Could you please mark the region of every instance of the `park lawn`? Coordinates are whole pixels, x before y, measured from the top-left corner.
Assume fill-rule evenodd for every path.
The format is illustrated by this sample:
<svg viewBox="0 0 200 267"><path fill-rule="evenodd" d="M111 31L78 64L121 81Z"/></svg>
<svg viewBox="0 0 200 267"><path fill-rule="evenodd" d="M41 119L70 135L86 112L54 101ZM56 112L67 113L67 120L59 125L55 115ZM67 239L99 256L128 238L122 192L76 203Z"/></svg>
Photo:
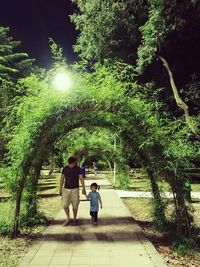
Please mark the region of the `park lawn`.
<svg viewBox="0 0 200 267"><path fill-rule="evenodd" d="M21 230L20 236L16 239L12 239L4 236L0 236L0 267L16 267L19 261L27 252L31 244L41 236L45 229L47 225L40 225L38 226L30 227L26 227ZM44 176L39 180L39 184L40 188L38 195L39 195L38 201L38 210L44 214L47 218L49 220L53 219L58 212L61 208L61 204L60 197L58 194L58 187L60 174L55 174L50 177ZM11 217L12 212L14 211L14 207L15 203L9 200L0 202L0 218L8 222Z"/></svg>
<svg viewBox="0 0 200 267"><path fill-rule="evenodd" d="M31 228L29 227L22 229L20 236L16 239L12 239L9 237L0 235L0 267L16 267L21 257L23 257L27 252L29 248L29 247L33 242L35 240L39 237L40 237L45 228L44 224L43 226L36 226ZM12 214L14 210L15 203L16 202L10 200L6 201L0 202L0 225L1 229L6 227L10 227L12 224Z"/></svg>
<svg viewBox="0 0 200 267"><path fill-rule="evenodd" d="M0 220L2 220L4 218L10 218L12 217L15 203L12 201L8 199L9 200L6 200L0 201Z"/></svg>
<svg viewBox="0 0 200 267"><path fill-rule="evenodd" d="M195 250L192 251L190 255L182 256L177 255L177 253L172 250L170 246L171 242L171 237L167 237L166 235L159 233L153 229L152 224L152 218L151 199L143 198L123 198L122 200L129 210L133 217L136 221L142 228L147 236L154 245L158 251L163 257L170 267L200 267L200 243ZM196 226L200 229L200 202L193 202L194 212L194 221ZM173 211L173 207L170 202L167 212L167 218Z"/></svg>
<svg viewBox="0 0 200 267"><path fill-rule="evenodd" d="M145 174L144 171L141 171L141 174L139 171L135 173L130 173L130 176L128 189L124 189L126 190L131 191L141 191L146 192L151 191L151 188L150 181ZM116 181L115 185L113 181L113 176L109 170L107 171L102 171L101 173L105 174L108 179L113 185L116 189L122 189L124 188L120 188L120 186L119 181ZM163 181L158 181L159 186L162 190L163 191L171 191L170 186L167 182ZM192 182L191 187L193 192L200 192L200 182Z"/></svg>
<svg viewBox="0 0 200 267"><path fill-rule="evenodd" d="M192 183L191 186L193 192L200 192L200 183Z"/></svg>

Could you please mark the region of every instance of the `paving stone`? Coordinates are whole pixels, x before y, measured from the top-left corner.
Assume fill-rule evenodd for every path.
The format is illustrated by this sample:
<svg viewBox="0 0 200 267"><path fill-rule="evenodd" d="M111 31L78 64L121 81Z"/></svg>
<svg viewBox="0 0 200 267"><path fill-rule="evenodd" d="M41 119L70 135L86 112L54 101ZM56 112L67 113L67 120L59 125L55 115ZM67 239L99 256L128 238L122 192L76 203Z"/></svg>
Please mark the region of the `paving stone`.
<svg viewBox="0 0 200 267"><path fill-rule="evenodd" d="M78 256L77 258L77 256L73 256L71 260L70 265L77 264L82 265L80 264L84 265L82 264L89 265L90 263L90 257L85 257L81 256L83 257Z"/></svg>
<svg viewBox="0 0 200 267"><path fill-rule="evenodd" d="M71 254L70 256L68 255L64 256L53 256L53 258L52 258L50 263L52 264L50 265L57 264L62 264L60 265L65 264L69 264L71 259Z"/></svg>
<svg viewBox="0 0 200 267"><path fill-rule="evenodd" d="M46 256L38 257L36 256L31 260L30 265L48 265L50 263L51 259L52 256Z"/></svg>

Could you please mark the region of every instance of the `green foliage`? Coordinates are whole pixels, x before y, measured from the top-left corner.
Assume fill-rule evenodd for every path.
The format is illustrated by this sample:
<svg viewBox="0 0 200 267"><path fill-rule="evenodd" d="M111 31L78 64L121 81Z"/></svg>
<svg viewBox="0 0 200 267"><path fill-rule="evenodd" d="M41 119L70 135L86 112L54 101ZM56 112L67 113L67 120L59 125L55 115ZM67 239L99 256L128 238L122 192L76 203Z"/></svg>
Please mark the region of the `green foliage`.
<svg viewBox="0 0 200 267"><path fill-rule="evenodd" d="M195 241L193 240L195 239L187 238L180 238L182 239L178 239L172 243L172 248L176 251L178 255L182 255L181 256L189 254L191 251L196 245Z"/></svg>
<svg viewBox="0 0 200 267"><path fill-rule="evenodd" d="M2 177L2 180L6 190L7 190L11 193L15 194L16 190L16 185L15 174L16 176L15 172L13 172L11 167L6 167L8 168L1 168L0 171L0 177Z"/></svg>
<svg viewBox="0 0 200 267"><path fill-rule="evenodd" d="M20 42L18 41L13 40L13 38L8 36L9 28L0 27L0 41L1 39L0 46L0 84L3 89L3 93L1 89L1 93L0 97L5 100L7 97L7 101L11 100L12 102L13 98L17 95L17 89L16 92L14 87L17 80L18 79L26 76L30 74L33 68L33 64L34 60L29 59L27 54L18 52L16 50L20 44ZM6 97L2 95L2 93L6 95ZM9 104L9 102L6 103Z"/></svg>
<svg viewBox="0 0 200 267"><path fill-rule="evenodd" d="M18 107L19 114L17 116L19 123L15 126L9 146L11 168L13 175L13 179L17 190L26 186L26 180L33 170L37 160L42 161L41 155L49 154L52 150L52 146L55 146L59 139L62 152L67 148L67 153L85 154L81 151L89 148L93 151L94 155L99 155L101 150L105 157L118 159L111 147L111 143L112 137L108 130L99 130L87 132L84 128L96 127L109 128L112 132L116 132L122 141L122 146L119 146L122 152L124 143L130 152L137 154L142 165L149 168L157 177L159 176L171 182L184 171L182 163L192 159L187 159L188 153L176 157L175 150L176 142L179 141L182 146L181 135L174 139L174 149L170 149L171 139L171 135L168 131L171 121L157 112L157 108L161 108L156 104L148 103L147 99L144 94L138 92L136 95L128 96L124 93L124 83L116 78L116 72L110 68L96 64L92 73L84 73L80 76L71 68L71 75L74 82L73 88L67 92L57 92L50 82L54 75L57 71L57 67L49 71L45 80L35 79L29 77L23 80L23 85L32 93L36 87L38 93L23 97ZM119 157L120 184L124 188L128 188L129 181L127 175L124 174L124 168L126 161L126 154L124 158ZM185 125L180 124L177 132L181 131ZM69 68L63 64L62 68L69 72ZM134 83L135 92L137 90L137 83ZM71 131L75 128L81 128L78 130ZM25 216L24 221L28 221ZM109 155L109 151L113 152Z"/></svg>
<svg viewBox="0 0 200 267"><path fill-rule="evenodd" d="M116 178L119 184L119 188L122 189L126 190L127 189L128 189L130 184L130 180L128 174L123 171L119 170L117 172Z"/></svg>
<svg viewBox="0 0 200 267"><path fill-rule="evenodd" d="M1 218L0 221L0 235L5 236L10 234L12 230L13 224L13 220L6 218Z"/></svg>
<svg viewBox="0 0 200 267"><path fill-rule="evenodd" d="M1 160L0 164L4 160L5 162L4 156L6 152L6 147L5 145L8 141L8 134L4 131L3 127L6 125L7 117L10 113L15 103L16 99L23 95L27 93L17 86L18 79L26 76L30 74L33 69L34 65L33 64L34 60L30 59L26 53L19 52L18 49L20 42L15 40L11 37L8 36L9 28L0 27L0 90L0 134L1 132L0 139L0 156Z"/></svg>
<svg viewBox="0 0 200 267"><path fill-rule="evenodd" d="M2 201L1 199L0 204L0 235L9 235L11 232L13 225L13 221L14 209L13 200L8 200Z"/></svg>
<svg viewBox="0 0 200 267"><path fill-rule="evenodd" d="M152 87L141 86L140 91L145 90L150 97L147 102L154 102L157 98L163 104L162 109L176 117L180 116L179 110L174 106L171 89L169 87L168 77L162 69L161 62L157 63L156 60L161 55L165 57L171 66L175 79L182 89L191 110L195 109L195 113L199 110L198 99L198 95L193 87L185 88L186 84L190 81L193 74L199 75L198 60L191 62L190 58L197 58L198 48L196 43L199 43L199 19L200 1L176 1L152 0L144 1L130 0L114 1L74 0L78 10L71 17L79 33L78 39L74 50L79 53L85 70L88 68L93 70L93 62L102 62L106 65L109 62L114 62L114 67L119 71L116 71L118 78L123 79L125 91L133 95L134 91L129 90L132 82L133 88L135 77L124 75L127 69L119 66L118 61L121 64L127 63L131 64L129 74L132 70L132 76L137 72L140 76L136 79L141 82L152 81L160 85ZM160 93L160 87L166 88ZM193 107L193 100L198 103ZM154 93L154 99L151 98Z"/></svg>
<svg viewBox="0 0 200 267"><path fill-rule="evenodd" d="M142 34L142 43L140 47L138 49L138 54L137 69L140 74L144 68L152 62L159 48L160 43L161 43L164 39L168 30L167 25L165 19L166 18L162 16L162 11L164 7L164 0L158 1L154 0L156 1L150 1L149 15L149 19L147 21L144 25L140 27L140 30Z"/></svg>
<svg viewBox="0 0 200 267"><path fill-rule="evenodd" d="M199 114L200 112L200 92L199 87L200 89L200 83L198 75L193 74L192 77L191 82L187 84L185 90L184 89L180 90L180 93L184 94L186 102L192 102L192 107L194 113L195 111L195 114Z"/></svg>
<svg viewBox="0 0 200 267"><path fill-rule="evenodd" d="M164 105L162 98L164 94L161 88L151 81L143 85L140 81L141 77L135 75L135 68L126 63L137 64L138 72L142 73L154 60L158 52L163 52L168 45L169 33L179 32L187 25L185 14L188 10L193 11L194 5L199 3L192 1L174 1L152 0L147 1L135 0L122 1L74 0L78 8L78 12L71 17L80 33L75 49L83 60L73 66L68 66L63 56L63 49L50 38L50 45L54 60L53 68L48 71L33 69L32 62L26 54L17 52L18 43L8 36L8 29L0 27L0 59L1 113L0 122L4 121L2 135L4 143L8 143L8 151L6 161L9 165L3 175L8 188L14 193L22 194L23 188L36 185L37 178L34 172L40 165L45 156L52 152L52 148L58 148L65 157L71 154L79 155L83 162L84 157L96 157L100 160L116 161L119 169L118 178L121 188L129 188L129 179L126 173L127 157L132 160L136 158L154 179L155 185L158 177L168 181L176 192L181 197L180 183L185 168L190 166L199 156L199 141L192 141L190 133L181 116L177 121L177 114L172 117L169 111L171 107ZM45 221L42 215L28 216L27 207L31 209L31 198L37 197L32 187L24 193L24 201L29 200L21 217L21 225L31 225ZM52 83L55 76L60 70L68 72L72 79L73 87L67 92L57 92ZM155 226L161 229L164 219L159 212L165 208L163 203L154 202ZM183 215L187 214L187 208L184 202L179 204L180 208L176 223L181 228L187 220ZM187 85L194 92L191 96L196 96L197 80L194 84ZM117 149L113 145L113 133L117 134ZM144 78L148 81L152 79L151 75ZM195 123L199 125L199 119L195 117ZM1 145L1 150L6 148Z"/></svg>
<svg viewBox="0 0 200 267"><path fill-rule="evenodd" d="M157 230L161 232L165 231L167 226L167 223L166 218L163 213L162 211L165 211L167 206L167 201L165 201L162 199L163 200L159 202L154 198L152 201L152 219L153 227Z"/></svg>
<svg viewBox="0 0 200 267"><path fill-rule="evenodd" d="M48 220L44 214L43 213L39 213L39 212L35 215L31 217L26 215L28 214L24 211L24 212L23 214L23 209L20 217L20 225L23 227L28 226L30 227L38 225L47 225L48 221Z"/></svg>
<svg viewBox="0 0 200 267"><path fill-rule="evenodd" d="M56 146L63 155L64 157L64 163L70 155L73 155L79 159L79 162L83 161L87 161L87 158L94 158L99 161L100 160L104 162L108 168L106 160L112 162L115 156L116 161L120 161L120 157L122 157L122 148L118 146L118 150L114 150L113 143L113 134L109 130L96 127L91 129L91 127L86 129L84 128L80 128L72 130L57 143Z"/></svg>
<svg viewBox="0 0 200 267"><path fill-rule="evenodd" d="M186 24L186 20L185 15L187 11L191 10L196 3L187 1L175 1L153 0L149 0L148 19L139 29L141 33L141 44L138 49L137 70L140 74L143 73L144 69L153 62L158 54L162 53L162 49L166 46L168 41L167 36L168 38L169 33L177 31L184 27Z"/></svg>
<svg viewBox="0 0 200 267"><path fill-rule="evenodd" d="M157 113L153 113L155 106L145 100L142 94L138 94L133 98L127 98L123 92L123 83L118 82L105 67L97 66L96 71L91 74L85 74L81 79L77 77L73 92L61 94L57 92L44 81L28 78L23 80L24 85L28 88L38 88L37 93L39 94L24 98L19 106L19 116L22 116L20 123L15 129L13 133L13 139L9 145L12 152L11 157L13 161L12 168L17 170L20 165L23 170L29 166L24 166L24 162L39 149L43 149L44 143L41 143L42 133L45 129L45 134L57 134L62 136L63 129L70 128L72 123L80 127L83 119L89 123L95 120L98 125L98 116L104 119L104 123L112 123L115 128L118 122L114 120L114 116L106 114L106 110L116 111L120 113L124 120L118 130L121 131L124 127L131 131L133 136L137 136L137 140L135 145L139 144L140 149L150 152L153 146L160 143L165 147L165 154L169 159L175 156L174 152L179 153L175 146L179 143L186 152L182 158L180 152L179 157L187 160L189 152L192 156L192 151L187 139L185 140L186 147L183 146L181 134L181 125L179 127L180 131L174 130L178 136L173 143L171 139L172 133L169 127L170 122L166 120L162 121ZM62 117L63 112L69 114L71 107L73 112L78 112L83 109L83 113L71 116L69 121L67 117ZM84 145L84 133L79 130L76 135L82 135L82 148ZM94 132L94 138L90 138L90 146L94 146L96 136ZM160 169L159 164L155 159L154 163L156 169ZM85 113L88 109L96 110L96 113ZM74 137L69 135L67 144ZM52 128L52 119L57 122ZM28 113L30 107L32 112ZM73 143L71 149L75 148ZM20 177L20 170L17 176ZM48 122L48 117L52 118ZM134 129L130 125L135 125ZM101 142L106 141L101 138ZM82 149L80 144L79 149ZM68 153L73 153L72 150Z"/></svg>
<svg viewBox="0 0 200 267"><path fill-rule="evenodd" d="M121 59L127 62L135 63L136 57L136 51L139 41L139 26L143 24L146 16L146 1L132 0L115 1L109 0L89 0L85 1L77 0L72 1L78 6L78 12L77 12L71 16L71 20L75 23L77 29L80 33L75 47L75 51L78 52L81 58L93 61L101 61L105 59Z"/></svg>

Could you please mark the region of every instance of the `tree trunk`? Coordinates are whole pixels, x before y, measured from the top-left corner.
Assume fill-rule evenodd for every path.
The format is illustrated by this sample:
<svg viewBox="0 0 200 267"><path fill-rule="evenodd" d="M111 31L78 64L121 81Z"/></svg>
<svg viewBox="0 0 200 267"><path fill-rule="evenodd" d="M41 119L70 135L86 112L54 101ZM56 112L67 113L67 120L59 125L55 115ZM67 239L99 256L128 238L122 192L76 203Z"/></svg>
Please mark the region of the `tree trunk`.
<svg viewBox="0 0 200 267"><path fill-rule="evenodd" d="M175 182L172 183L173 192L175 192L175 198L176 218L176 222L177 230L176 228L177 237L180 238L186 237L190 238L191 236L191 228L192 216L189 215L188 209L185 203L183 191L183 181L180 177L180 179L175 179Z"/></svg>
<svg viewBox="0 0 200 267"><path fill-rule="evenodd" d="M184 112L185 117L186 121L187 124L193 133L196 134L197 132L197 128L196 130L195 124L192 118L190 117L187 104L182 100L179 94L178 90L176 86L172 72L168 63L162 56L159 56L159 58L163 63L163 65L166 69L168 73L171 87L173 92L176 103Z"/></svg>
<svg viewBox="0 0 200 267"><path fill-rule="evenodd" d="M80 162L80 166L82 166L85 160L85 156L83 155Z"/></svg>
<svg viewBox="0 0 200 267"><path fill-rule="evenodd" d="M28 188L28 196L26 202L26 210L27 217L31 218L35 216L37 213L37 198L38 184L38 180L40 176L40 172L42 167L42 162L41 162L36 166L35 166L31 176L30 179L30 188Z"/></svg>
<svg viewBox="0 0 200 267"><path fill-rule="evenodd" d="M149 176L151 184L152 193L154 198L154 218L157 223L156 223L158 228L162 229L166 223L165 208L165 206L161 197L159 188L157 182L157 181L153 172L153 171L148 168L147 167L147 172Z"/></svg>
<svg viewBox="0 0 200 267"><path fill-rule="evenodd" d="M113 172L111 164L109 160L107 160L107 161L109 168L109 169L111 173L112 176L113 174Z"/></svg>
<svg viewBox="0 0 200 267"><path fill-rule="evenodd" d="M19 219L20 211L20 207L22 196L22 194L25 182L26 176L27 175L24 175L19 182L18 187L16 194L16 206L15 210L14 221L13 228L12 237L17 237L19 233Z"/></svg>

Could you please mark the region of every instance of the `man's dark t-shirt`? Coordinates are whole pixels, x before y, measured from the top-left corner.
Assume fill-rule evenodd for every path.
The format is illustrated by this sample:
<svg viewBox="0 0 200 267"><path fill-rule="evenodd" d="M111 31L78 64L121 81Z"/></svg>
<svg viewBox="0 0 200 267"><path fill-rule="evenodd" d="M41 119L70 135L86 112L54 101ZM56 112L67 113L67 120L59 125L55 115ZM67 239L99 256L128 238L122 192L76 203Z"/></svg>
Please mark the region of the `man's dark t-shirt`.
<svg viewBox="0 0 200 267"><path fill-rule="evenodd" d="M64 187L68 189L80 188L79 187L79 175L82 174L81 168L77 166L73 167L75 168L70 168L69 166L65 166L62 171L62 175L63 173L65 177L65 185Z"/></svg>

